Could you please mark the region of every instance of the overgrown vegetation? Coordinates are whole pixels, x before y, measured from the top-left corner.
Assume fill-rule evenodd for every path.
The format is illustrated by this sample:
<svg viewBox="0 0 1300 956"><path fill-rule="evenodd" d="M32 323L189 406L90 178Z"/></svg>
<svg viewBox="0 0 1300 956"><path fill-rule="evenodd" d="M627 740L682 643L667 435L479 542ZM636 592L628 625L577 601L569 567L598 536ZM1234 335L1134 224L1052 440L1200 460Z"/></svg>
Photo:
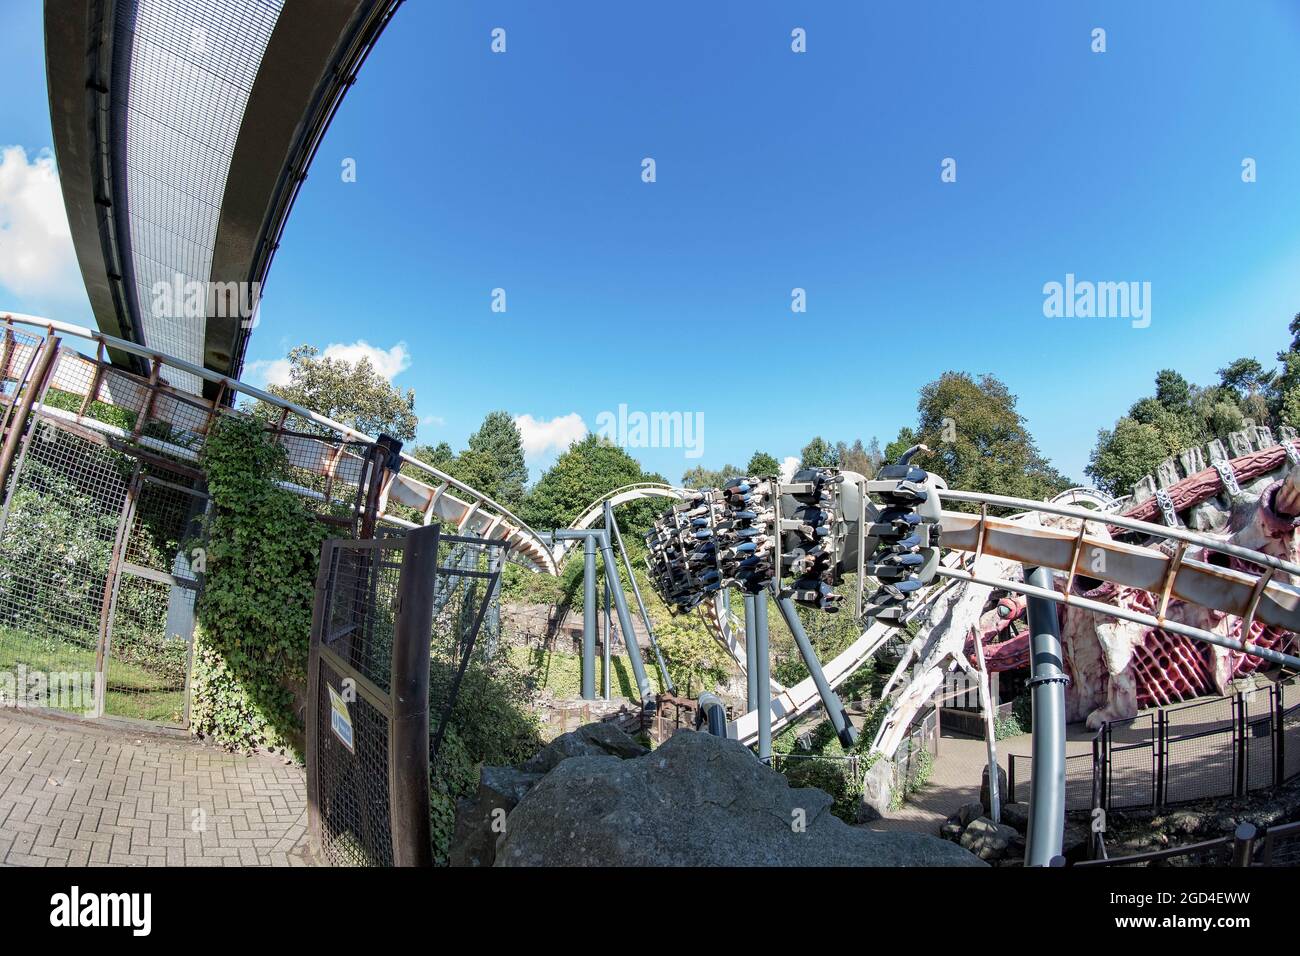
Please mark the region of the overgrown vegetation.
<svg viewBox="0 0 1300 956"><path fill-rule="evenodd" d="M435 862L446 866L448 849L454 832L456 801L476 791L480 765L511 765L525 761L542 746L535 715L528 708L530 689L525 672L503 651L491 658L472 660L463 678L436 763L431 766L430 797L430 820ZM437 731L444 706L435 691L431 696L431 734ZM448 685L447 675L433 674L430 683L434 689Z"/></svg>
<svg viewBox="0 0 1300 956"><path fill-rule="evenodd" d="M315 576L325 526L316 521L303 499L278 485L288 467L284 448L269 441L261 422L255 418L224 417L217 422L204 447L203 458L212 505L207 531L205 588L198 602L192 686L192 725L195 732L237 749L297 747L303 725L295 708L295 692L305 684Z"/></svg>

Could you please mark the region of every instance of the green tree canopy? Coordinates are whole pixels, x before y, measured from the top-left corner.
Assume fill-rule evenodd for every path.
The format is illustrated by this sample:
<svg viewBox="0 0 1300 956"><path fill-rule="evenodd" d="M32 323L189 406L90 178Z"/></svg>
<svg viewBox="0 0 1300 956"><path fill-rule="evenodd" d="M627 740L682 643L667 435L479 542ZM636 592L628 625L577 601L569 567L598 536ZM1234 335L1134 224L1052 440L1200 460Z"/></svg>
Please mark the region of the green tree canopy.
<svg viewBox="0 0 1300 956"><path fill-rule="evenodd" d="M824 467L838 467L839 463L835 447L820 436L816 436L801 450L801 466L805 468Z"/></svg>
<svg viewBox="0 0 1300 956"><path fill-rule="evenodd" d="M751 473L731 464L726 464L719 469L708 469L702 466L697 466L684 472L682 476L682 486L689 488L710 488L719 487L731 478L740 477Z"/></svg>
<svg viewBox="0 0 1300 956"><path fill-rule="evenodd" d="M623 485L645 481L664 481L660 475L643 472L641 465L625 451L604 438L592 433L571 445L540 478L525 498L520 510L520 517L535 529L546 530L568 526L597 498ZM647 516L663 504L652 500L630 507L642 520L624 521L620 513L620 523L627 537L631 529L643 523L643 510Z"/></svg>
<svg viewBox="0 0 1300 956"><path fill-rule="evenodd" d="M949 371L921 389L918 405L918 423L916 429L904 428L886 451L887 460L894 461L910 444L925 443L932 451L916 463L942 476L950 487L1041 500L1069 487L1071 483L1042 456L1016 408L1016 398L998 378L988 374L976 379L966 373Z"/></svg>
<svg viewBox="0 0 1300 956"><path fill-rule="evenodd" d="M876 438L872 437L865 447L861 439L856 439L851 445L844 442L837 442L835 456L841 469L856 472L870 478L874 477L883 462L883 454Z"/></svg>
<svg viewBox="0 0 1300 956"><path fill-rule="evenodd" d="M745 470L748 476L762 476L779 475L781 470L781 464L775 457L763 451L755 451L748 463Z"/></svg>
<svg viewBox="0 0 1300 956"><path fill-rule="evenodd" d="M479 429L469 436L466 449L457 456L449 469L454 477L512 509L523 500L528 474L522 447L522 437L511 416L506 411L493 411L487 415Z"/></svg>
<svg viewBox="0 0 1300 956"><path fill-rule="evenodd" d="M290 367L288 384L268 386L266 391L370 435L386 433L404 442L413 441L419 421L414 411L415 394L412 389L401 391L376 371L368 359L363 357L355 363L320 356L318 348L303 344L291 350L287 357ZM265 418L276 417L279 412L260 402L255 412Z"/></svg>

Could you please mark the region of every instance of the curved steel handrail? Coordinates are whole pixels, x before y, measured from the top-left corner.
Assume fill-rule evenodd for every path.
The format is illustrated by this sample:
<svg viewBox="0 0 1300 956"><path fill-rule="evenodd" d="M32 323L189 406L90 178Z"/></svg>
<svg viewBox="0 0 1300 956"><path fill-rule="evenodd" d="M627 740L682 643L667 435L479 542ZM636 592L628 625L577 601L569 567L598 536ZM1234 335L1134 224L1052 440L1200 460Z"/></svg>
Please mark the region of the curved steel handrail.
<svg viewBox="0 0 1300 956"><path fill-rule="evenodd" d="M5 311L0 313L0 320L80 338L176 368L286 411L353 440L373 444L377 439L363 432L232 377L138 344L77 325L47 318ZM537 570L555 575L558 569L551 552L539 535L506 507L468 485L403 451L401 457L404 462L437 478L439 483L464 493L472 499L466 502L452 496L445 496L469 510L492 512L504 518L505 538L517 537L524 539L525 553Z"/></svg>

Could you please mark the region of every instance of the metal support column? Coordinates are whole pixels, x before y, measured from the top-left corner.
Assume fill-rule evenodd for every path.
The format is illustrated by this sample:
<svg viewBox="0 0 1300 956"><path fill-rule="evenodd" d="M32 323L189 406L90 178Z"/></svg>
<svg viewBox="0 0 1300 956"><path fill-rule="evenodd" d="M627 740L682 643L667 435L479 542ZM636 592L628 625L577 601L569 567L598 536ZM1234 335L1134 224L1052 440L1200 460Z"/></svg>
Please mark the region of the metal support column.
<svg viewBox="0 0 1300 956"><path fill-rule="evenodd" d="M743 603L745 638L747 699L747 712L758 710L759 695L756 671L755 640L754 636L755 612L755 596L747 591L743 596Z"/></svg>
<svg viewBox="0 0 1300 956"><path fill-rule="evenodd" d="M612 592L624 643L631 663L642 705L649 706L652 702L651 689L641 656L622 587L618 583L616 565L608 531L603 529L598 534L606 572L613 584Z"/></svg>
<svg viewBox="0 0 1300 956"><path fill-rule="evenodd" d="M1065 808L1065 684L1068 679L1064 673L1056 604L1044 598L1027 597L1027 613L1030 632L1032 725L1032 767L1029 820L1026 841L1025 866L1048 866L1062 853ZM1025 583L1049 591L1053 586L1050 569L1025 567Z"/></svg>
<svg viewBox="0 0 1300 956"><path fill-rule="evenodd" d="M611 699L611 649L612 631L611 590L609 581L607 576L604 583L604 596L602 620L602 654L603 658L602 681L602 696L607 701Z"/></svg>
<svg viewBox="0 0 1300 956"><path fill-rule="evenodd" d="M668 694L676 694L676 689L670 677L662 654L654 633L650 618L639 588L630 560L624 547L619 528L614 517L612 505L607 500L604 505L604 521L607 534L612 534L614 544L617 548L627 572L651 647L655 654L662 684Z"/></svg>
<svg viewBox="0 0 1300 956"><path fill-rule="evenodd" d="M771 728L771 699L768 612L766 594L761 592L754 596L753 606L754 614L755 681L759 697L758 716L758 758L766 764L771 764L772 749Z"/></svg>
<svg viewBox="0 0 1300 956"><path fill-rule="evenodd" d="M821 664L797 614L797 610L792 600L787 597L776 600L778 607L817 688L821 701L842 745L847 748L853 746L857 739L857 731L849 721L838 696L826 680Z"/></svg>
<svg viewBox="0 0 1300 956"><path fill-rule="evenodd" d="M581 695L584 700L595 699L595 647L596 629L599 612L597 597L596 568L596 542L594 536L589 535L584 538L584 583L583 636L581 671Z"/></svg>

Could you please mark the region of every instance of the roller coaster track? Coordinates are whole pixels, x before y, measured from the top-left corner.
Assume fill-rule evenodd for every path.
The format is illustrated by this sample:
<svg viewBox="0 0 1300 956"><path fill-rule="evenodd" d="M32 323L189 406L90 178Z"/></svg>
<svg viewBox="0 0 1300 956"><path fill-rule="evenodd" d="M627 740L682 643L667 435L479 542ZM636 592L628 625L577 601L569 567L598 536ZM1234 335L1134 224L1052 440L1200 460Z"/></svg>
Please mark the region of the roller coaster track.
<svg viewBox="0 0 1300 956"><path fill-rule="evenodd" d="M440 520L455 525L457 533L510 542L510 559L538 572L556 574L559 568L549 547L536 532L504 506L466 484L403 451L402 466L421 474L427 481L406 473L392 474L380 494L381 520L407 529ZM63 391L84 396L92 390L99 401L133 411L145 407L148 393L167 394L168 400L150 405L151 420L166 423L178 434L191 436L195 445L203 439L195 424L221 411L220 401L186 394L116 368L110 379L100 376L97 361L62 347L49 384ZM217 384L226 397L241 394L296 416L318 429L356 443L373 445L376 438L236 379L131 342L73 324L18 313L0 312L0 323L11 330L16 325L28 326L52 336L64 336L96 343L101 354L107 349L147 359L158 372L171 368ZM295 465L324 477L357 483L364 476L365 459L332 442L309 435L280 432L276 437ZM36 346L18 341L6 349L6 365L0 372L4 378L21 384ZM187 441L166 441L139 434L133 439L142 445L184 460L196 461L197 454ZM127 439L122 430L84 415L71 415L78 425ZM418 514L420 521L411 520L392 508L397 504Z"/></svg>

